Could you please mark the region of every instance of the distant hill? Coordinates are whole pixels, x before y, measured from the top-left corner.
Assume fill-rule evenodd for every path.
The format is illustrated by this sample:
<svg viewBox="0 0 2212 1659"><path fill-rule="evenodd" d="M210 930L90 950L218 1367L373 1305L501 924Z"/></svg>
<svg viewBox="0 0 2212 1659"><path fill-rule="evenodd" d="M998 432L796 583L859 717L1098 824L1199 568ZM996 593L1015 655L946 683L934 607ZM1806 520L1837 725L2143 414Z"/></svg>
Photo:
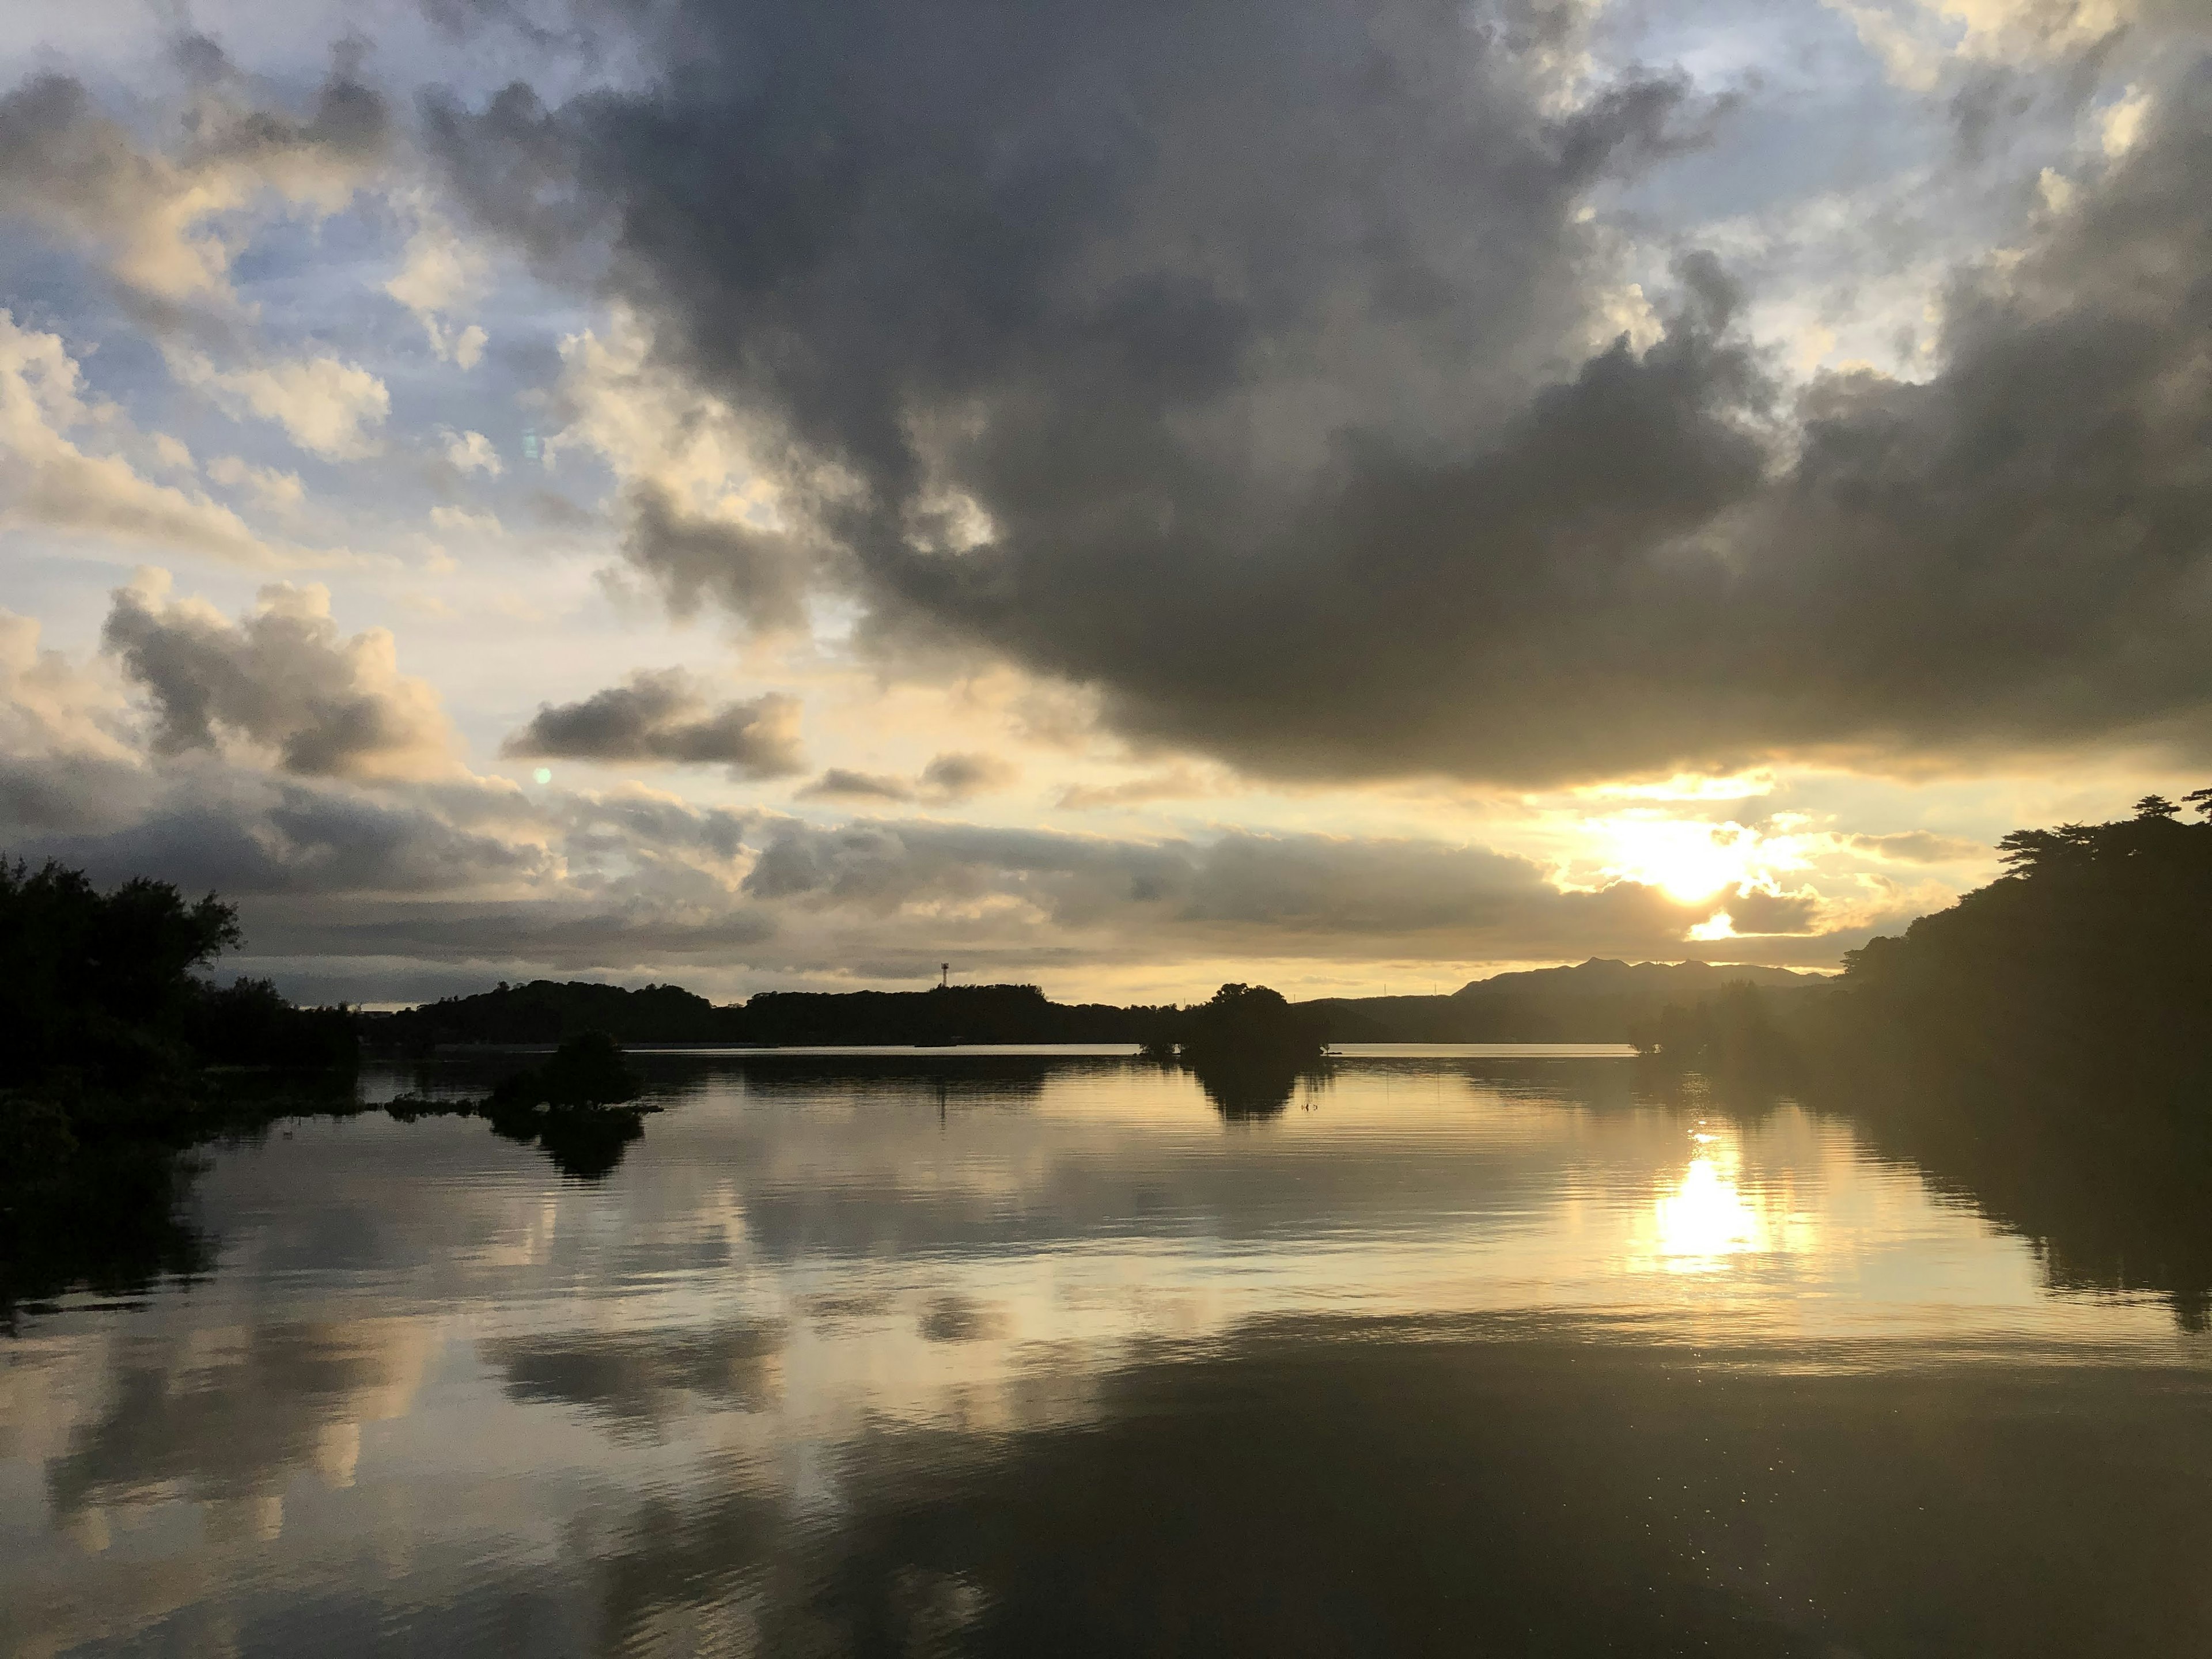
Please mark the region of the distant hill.
<svg viewBox="0 0 2212 1659"><path fill-rule="evenodd" d="M1826 975L1766 967L1627 962L1595 957L1577 965L1502 974L1469 983L1449 995L1318 1000L1305 1006L1322 1016L1330 1042L1626 1042L1632 1026L1652 1018L1666 1006L1693 1006L1717 995L1728 985L1748 982L1784 999L1819 995L1831 982Z"/></svg>
<svg viewBox="0 0 2212 1659"><path fill-rule="evenodd" d="M1621 960L1593 957L1577 965L1506 973L1470 982L1451 995L1452 1001L1506 994L1577 996L1679 995L1742 981L1765 987L1827 984L1832 975L1773 967L1747 965L1717 965L1701 962L1629 963Z"/></svg>

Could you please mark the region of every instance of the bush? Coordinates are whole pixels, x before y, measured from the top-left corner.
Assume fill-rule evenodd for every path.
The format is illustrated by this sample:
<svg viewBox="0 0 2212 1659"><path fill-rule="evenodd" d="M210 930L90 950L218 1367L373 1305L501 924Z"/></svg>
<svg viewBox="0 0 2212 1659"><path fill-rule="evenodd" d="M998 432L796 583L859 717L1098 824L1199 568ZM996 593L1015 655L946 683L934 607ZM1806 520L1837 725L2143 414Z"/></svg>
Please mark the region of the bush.
<svg viewBox="0 0 2212 1659"><path fill-rule="evenodd" d="M499 1109L545 1106L570 1108L615 1104L635 1099L643 1086L611 1038L603 1032L592 1031L565 1041L543 1066L526 1071L504 1081L493 1092L487 1104Z"/></svg>

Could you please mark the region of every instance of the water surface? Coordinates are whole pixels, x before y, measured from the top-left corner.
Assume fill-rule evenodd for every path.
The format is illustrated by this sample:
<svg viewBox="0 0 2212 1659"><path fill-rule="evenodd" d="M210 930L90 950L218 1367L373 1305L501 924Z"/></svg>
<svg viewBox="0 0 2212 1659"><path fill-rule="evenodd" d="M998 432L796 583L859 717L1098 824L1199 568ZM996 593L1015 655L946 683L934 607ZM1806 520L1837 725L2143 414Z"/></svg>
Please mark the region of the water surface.
<svg viewBox="0 0 2212 1659"><path fill-rule="evenodd" d="M1352 1054L1281 1104L1224 1113L1195 1079L1114 1051L646 1056L662 1110L603 1179L583 1181L471 1119L307 1118L210 1156L189 1200L208 1270L125 1300L66 1297L0 1341L0 1644L8 1652L1060 1653L2195 1654L2212 1642L2212 1345L2160 1294L2067 1285L2046 1249L1869 1146L1850 1124L1788 1106L1741 1117L1650 1098L1632 1061L1601 1054L1425 1048ZM414 1073L366 1077L371 1099L425 1086Z"/></svg>

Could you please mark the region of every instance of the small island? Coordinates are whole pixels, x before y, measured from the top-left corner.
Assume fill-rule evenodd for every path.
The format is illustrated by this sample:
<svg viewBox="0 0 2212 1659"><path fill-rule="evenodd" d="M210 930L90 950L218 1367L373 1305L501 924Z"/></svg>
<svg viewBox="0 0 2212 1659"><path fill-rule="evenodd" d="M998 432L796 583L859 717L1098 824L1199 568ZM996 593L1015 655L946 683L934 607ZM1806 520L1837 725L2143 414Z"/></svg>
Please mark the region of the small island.
<svg viewBox="0 0 2212 1659"><path fill-rule="evenodd" d="M1284 1110L1300 1080L1319 1075L1325 1050L1325 1019L1312 1010L1296 1007L1271 988L1237 982L1223 985L1206 1003L1155 1018L1146 1038L1144 1052L1155 1060L1180 1061L1191 1068L1206 1095L1226 1118L1239 1119L1272 1116Z"/></svg>

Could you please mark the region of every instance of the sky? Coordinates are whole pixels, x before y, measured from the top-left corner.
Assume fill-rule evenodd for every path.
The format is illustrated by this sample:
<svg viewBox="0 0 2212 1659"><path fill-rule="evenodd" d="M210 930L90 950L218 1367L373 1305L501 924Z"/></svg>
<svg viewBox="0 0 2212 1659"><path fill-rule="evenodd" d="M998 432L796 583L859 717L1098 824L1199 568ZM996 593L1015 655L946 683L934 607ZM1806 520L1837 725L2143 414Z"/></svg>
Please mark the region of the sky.
<svg viewBox="0 0 2212 1659"><path fill-rule="evenodd" d="M1225 0L1209 7L869 0L799 8L724 0L82 0L29 9L0 40L0 851L234 899L246 943L226 964L308 1000L396 1004L539 976L684 984L704 994L1018 981L1066 1000L1189 1000L1233 978L1306 996L1442 991L1494 971L1604 956L1820 968L1991 878L2008 830L2109 816L2212 773L2212 21L2197 0Z"/></svg>

